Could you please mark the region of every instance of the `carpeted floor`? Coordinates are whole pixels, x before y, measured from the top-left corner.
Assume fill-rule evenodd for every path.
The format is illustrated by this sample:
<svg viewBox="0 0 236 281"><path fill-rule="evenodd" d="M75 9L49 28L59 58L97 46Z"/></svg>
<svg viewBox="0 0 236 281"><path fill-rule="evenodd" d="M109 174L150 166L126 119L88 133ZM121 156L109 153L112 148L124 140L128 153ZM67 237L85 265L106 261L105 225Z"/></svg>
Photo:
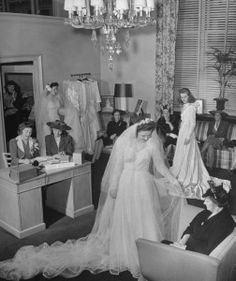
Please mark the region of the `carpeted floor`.
<svg viewBox="0 0 236 281"><path fill-rule="evenodd" d="M30 236L23 239L19 239L15 237L0 227L0 260L4 260L13 257L17 250L21 247L27 245L34 245L36 246L46 242L50 244L58 240L63 242L69 239L77 239L81 237L85 236L90 232L94 222L95 212L85 215L75 219L70 218L63 215L51 209L47 208L45 210L45 221L48 228L43 231ZM67 279L61 277L57 277L50 280L56 280L60 281L64 280L81 281L116 281L135 281L136 279L132 278L129 272L124 272L118 276L111 275L107 272L102 273L94 275L87 271L85 271L79 276L75 278ZM40 275L39 275L34 278L29 280L41 281L44 280L49 280ZM0 279L2 281L4 279Z"/></svg>
<svg viewBox="0 0 236 281"><path fill-rule="evenodd" d="M86 235L90 232L94 222L95 212L73 219L65 216L51 209L45 208L45 216L44 220L47 226L46 230L22 239L18 239L0 227L0 261L13 257L17 250L24 245L39 245L44 242L50 244L58 240L63 242L69 239L77 239ZM77 277L70 279L65 279L61 277L57 277L51 280L56 280L60 281L64 280L81 281L134 281L137 279L132 278L129 272L124 272L117 277L106 272L94 275L86 271ZM210 174L217 177L231 180L233 197L236 199L236 173L229 172L224 170L215 170ZM95 207L99 198L100 185L98 179L102 177L104 168L102 164L102 170L97 169L98 165L101 169L101 161L93 167L100 174L93 178L93 183L97 181L97 185L93 184L93 196ZM46 280L41 274L32 279L36 281ZM236 214L236 203L232 207L233 213ZM4 281L1 278L0 281ZM105 164L107 159L105 159Z"/></svg>

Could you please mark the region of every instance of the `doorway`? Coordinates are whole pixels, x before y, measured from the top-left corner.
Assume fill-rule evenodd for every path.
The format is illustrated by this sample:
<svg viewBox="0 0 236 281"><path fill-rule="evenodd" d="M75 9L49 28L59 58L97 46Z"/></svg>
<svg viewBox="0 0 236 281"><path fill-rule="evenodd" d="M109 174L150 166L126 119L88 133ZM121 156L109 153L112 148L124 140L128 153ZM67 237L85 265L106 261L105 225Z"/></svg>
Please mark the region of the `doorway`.
<svg viewBox="0 0 236 281"><path fill-rule="evenodd" d="M40 125L37 116L37 110L43 87L42 77L41 56L28 56L24 57L12 57L0 58L0 69L1 75L0 86L0 112L1 116L0 129L2 133L0 137L0 153L8 151L8 144L9 140L17 135L17 127L20 122L29 120L35 124L34 136L41 140L41 133L39 129ZM8 98L7 91L16 86L19 92L18 106L11 107L12 101ZM3 164L1 160L1 168Z"/></svg>

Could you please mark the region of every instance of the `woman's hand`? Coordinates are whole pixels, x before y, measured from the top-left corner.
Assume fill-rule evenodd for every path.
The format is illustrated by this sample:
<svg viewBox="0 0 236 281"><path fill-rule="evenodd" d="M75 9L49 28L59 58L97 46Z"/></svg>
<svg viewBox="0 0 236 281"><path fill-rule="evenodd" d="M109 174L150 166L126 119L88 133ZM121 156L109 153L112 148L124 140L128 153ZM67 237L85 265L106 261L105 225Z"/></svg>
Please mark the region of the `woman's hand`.
<svg viewBox="0 0 236 281"><path fill-rule="evenodd" d="M116 199L117 195L117 189L111 189L109 192L110 196L114 199Z"/></svg>
<svg viewBox="0 0 236 281"><path fill-rule="evenodd" d="M113 140L116 138L116 134L114 134L110 136L110 139Z"/></svg>

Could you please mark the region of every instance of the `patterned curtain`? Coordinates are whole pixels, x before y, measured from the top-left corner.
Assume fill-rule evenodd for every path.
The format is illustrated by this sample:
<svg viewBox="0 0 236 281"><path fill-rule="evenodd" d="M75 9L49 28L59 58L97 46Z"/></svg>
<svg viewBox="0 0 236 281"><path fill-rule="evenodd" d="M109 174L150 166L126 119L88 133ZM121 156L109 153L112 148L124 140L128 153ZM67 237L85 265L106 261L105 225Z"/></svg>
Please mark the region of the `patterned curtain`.
<svg viewBox="0 0 236 281"><path fill-rule="evenodd" d="M173 93L174 81L175 59L175 46L176 40L177 26L178 12L179 0L159 0L159 7L157 10L157 23L156 46L156 71L155 75L156 95L155 117L158 119L160 115L160 104L168 104L173 110Z"/></svg>

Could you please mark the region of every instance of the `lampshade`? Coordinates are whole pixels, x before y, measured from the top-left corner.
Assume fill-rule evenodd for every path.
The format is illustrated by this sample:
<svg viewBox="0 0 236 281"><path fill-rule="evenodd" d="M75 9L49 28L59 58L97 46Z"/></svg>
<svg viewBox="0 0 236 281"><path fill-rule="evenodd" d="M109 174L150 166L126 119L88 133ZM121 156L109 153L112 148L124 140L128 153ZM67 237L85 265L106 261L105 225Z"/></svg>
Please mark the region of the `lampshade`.
<svg viewBox="0 0 236 281"><path fill-rule="evenodd" d="M129 84L121 83L119 84L115 84L114 91L114 97L116 98L120 98L125 97L123 98L128 98L133 96L133 91L132 84Z"/></svg>

